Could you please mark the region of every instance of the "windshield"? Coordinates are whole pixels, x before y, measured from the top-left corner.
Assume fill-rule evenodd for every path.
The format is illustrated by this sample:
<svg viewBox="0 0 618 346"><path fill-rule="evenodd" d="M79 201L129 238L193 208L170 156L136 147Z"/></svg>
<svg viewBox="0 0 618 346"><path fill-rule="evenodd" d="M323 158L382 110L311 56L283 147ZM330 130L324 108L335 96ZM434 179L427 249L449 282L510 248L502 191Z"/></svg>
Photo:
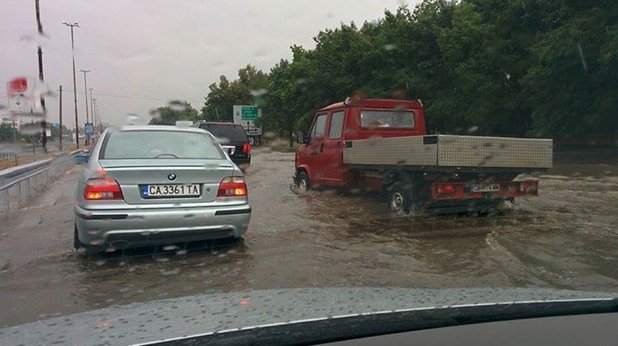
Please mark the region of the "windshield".
<svg viewBox="0 0 618 346"><path fill-rule="evenodd" d="M222 159L224 157L217 146L210 137L205 134L173 131L124 131L110 133L101 150L100 159L146 159L161 158L184 159Z"/></svg>
<svg viewBox="0 0 618 346"><path fill-rule="evenodd" d="M210 333L240 329L249 334L252 326L324 318L324 330L333 314L350 315L461 304L473 310L498 298L503 302L536 300L541 289L544 298L618 296L618 1L484 0L230 0L208 1L4 0L0 6L0 287L0 344L38 344L32 340L10 339L11 327L57 329L74 314L89 313L79 339L66 344L123 343L123 338L100 340L87 332L115 333L123 326L142 331L123 333L131 345L150 342L153 326L135 322L147 319L171 339L190 330L169 327L165 318ZM427 311L427 320L479 321ZM386 304L379 292L397 289ZM305 300L286 299L310 292Z"/></svg>

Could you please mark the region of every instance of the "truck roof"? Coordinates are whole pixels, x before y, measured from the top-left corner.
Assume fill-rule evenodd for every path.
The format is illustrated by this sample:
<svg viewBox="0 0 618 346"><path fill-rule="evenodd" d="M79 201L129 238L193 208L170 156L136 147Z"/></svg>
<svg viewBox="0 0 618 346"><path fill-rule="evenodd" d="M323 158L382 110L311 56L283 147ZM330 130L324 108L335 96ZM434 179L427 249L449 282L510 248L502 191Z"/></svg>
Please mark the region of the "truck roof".
<svg viewBox="0 0 618 346"><path fill-rule="evenodd" d="M355 102L353 106L358 106L370 108L393 108L397 106L404 106L404 108L422 108L422 102L419 100L408 100L386 99L362 99ZM329 105L319 110L320 111L324 111L329 110L335 108L339 108L351 105L349 100L348 101L340 102Z"/></svg>

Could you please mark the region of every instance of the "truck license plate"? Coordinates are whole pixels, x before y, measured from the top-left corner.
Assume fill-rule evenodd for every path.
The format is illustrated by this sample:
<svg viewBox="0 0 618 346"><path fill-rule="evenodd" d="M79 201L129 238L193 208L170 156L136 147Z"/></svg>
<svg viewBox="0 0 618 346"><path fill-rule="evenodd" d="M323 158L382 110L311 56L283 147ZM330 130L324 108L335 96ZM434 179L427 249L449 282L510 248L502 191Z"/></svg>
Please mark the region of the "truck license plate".
<svg viewBox="0 0 618 346"><path fill-rule="evenodd" d="M472 185L471 186L471 191L474 192L497 192L501 189L499 184L474 184Z"/></svg>
<svg viewBox="0 0 618 346"><path fill-rule="evenodd" d="M140 189L141 194L143 198L154 198L177 197L198 197L201 195L200 188L199 184L178 184L160 185L141 185Z"/></svg>

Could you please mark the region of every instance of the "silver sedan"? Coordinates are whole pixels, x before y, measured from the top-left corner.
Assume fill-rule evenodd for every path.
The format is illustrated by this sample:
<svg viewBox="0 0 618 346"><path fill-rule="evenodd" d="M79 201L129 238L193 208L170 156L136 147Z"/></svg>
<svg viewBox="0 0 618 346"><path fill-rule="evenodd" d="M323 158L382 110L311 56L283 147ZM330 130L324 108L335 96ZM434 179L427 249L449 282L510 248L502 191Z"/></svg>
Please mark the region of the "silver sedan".
<svg viewBox="0 0 618 346"><path fill-rule="evenodd" d="M85 248L91 252L104 250L231 237L241 237L247 230L251 214L247 187L241 170L236 166L210 133L202 129L165 126L127 126L122 128L106 130L89 154L76 156L74 162L87 164L79 179L75 197L75 225L74 242L75 248Z"/></svg>

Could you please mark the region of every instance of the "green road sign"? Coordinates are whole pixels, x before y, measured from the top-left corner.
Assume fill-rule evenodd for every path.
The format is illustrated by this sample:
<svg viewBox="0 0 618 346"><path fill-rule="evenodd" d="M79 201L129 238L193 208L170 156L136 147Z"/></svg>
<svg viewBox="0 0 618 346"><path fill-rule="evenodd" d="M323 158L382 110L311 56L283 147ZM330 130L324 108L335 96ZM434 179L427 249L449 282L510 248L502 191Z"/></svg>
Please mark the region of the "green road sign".
<svg viewBox="0 0 618 346"><path fill-rule="evenodd" d="M244 120L250 121L255 120L258 118L258 107L242 107L241 112L241 119Z"/></svg>

